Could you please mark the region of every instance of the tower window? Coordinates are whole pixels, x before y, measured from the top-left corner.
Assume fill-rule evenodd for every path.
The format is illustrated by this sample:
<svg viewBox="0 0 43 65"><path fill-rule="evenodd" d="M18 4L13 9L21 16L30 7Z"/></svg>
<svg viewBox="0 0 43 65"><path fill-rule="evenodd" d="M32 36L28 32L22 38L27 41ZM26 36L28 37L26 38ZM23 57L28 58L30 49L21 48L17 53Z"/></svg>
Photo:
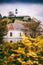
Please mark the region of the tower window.
<svg viewBox="0 0 43 65"><path fill-rule="evenodd" d="M12 32L10 32L10 36L12 36Z"/></svg>

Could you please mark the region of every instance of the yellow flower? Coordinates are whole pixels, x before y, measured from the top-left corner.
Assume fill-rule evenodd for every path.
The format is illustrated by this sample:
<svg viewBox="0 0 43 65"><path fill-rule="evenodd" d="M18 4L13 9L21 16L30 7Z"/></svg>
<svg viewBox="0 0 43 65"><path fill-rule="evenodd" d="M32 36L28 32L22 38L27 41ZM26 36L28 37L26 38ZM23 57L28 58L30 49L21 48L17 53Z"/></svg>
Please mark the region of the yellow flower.
<svg viewBox="0 0 43 65"><path fill-rule="evenodd" d="M11 53L11 57L14 57L15 56L14 52L12 55Z"/></svg>
<svg viewBox="0 0 43 65"><path fill-rule="evenodd" d="M12 61L15 56L14 54L11 54L8 58L9 61Z"/></svg>
<svg viewBox="0 0 43 65"><path fill-rule="evenodd" d="M13 50L18 53L23 53L24 55L25 51L24 53L24 48L20 48L20 46L17 50Z"/></svg>
<svg viewBox="0 0 43 65"><path fill-rule="evenodd" d="M30 59L29 61L28 59L27 64L32 65L33 65L33 63Z"/></svg>

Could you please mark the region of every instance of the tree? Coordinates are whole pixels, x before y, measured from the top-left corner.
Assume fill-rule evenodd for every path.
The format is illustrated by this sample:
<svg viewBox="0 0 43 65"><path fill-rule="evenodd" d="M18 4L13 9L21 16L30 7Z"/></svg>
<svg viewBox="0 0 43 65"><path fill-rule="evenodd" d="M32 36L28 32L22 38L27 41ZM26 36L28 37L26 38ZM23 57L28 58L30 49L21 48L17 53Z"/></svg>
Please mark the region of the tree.
<svg viewBox="0 0 43 65"><path fill-rule="evenodd" d="M0 21L2 19L2 15L0 13Z"/></svg>
<svg viewBox="0 0 43 65"><path fill-rule="evenodd" d="M29 22L22 24L25 26L25 30L24 33L25 31L27 36L29 35L27 34L28 32L30 36L33 37L39 36L41 34L40 29L40 22L39 21L37 22L31 21L33 22ZM27 33L26 31L27 28Z"/></svg>
<svg viewBox="0 0 43 65"><path fill-rule="evenodd" d="M6 19L7 17L8 16L3 16L3 19Z"/></svg>
<svg viewBox="0 0 43 65"><path fill-rule="evenodd" d="M5 22L0 21L0 43L3 43L3 38L7 33L7 28L6 24L3 23Z"/></svg>

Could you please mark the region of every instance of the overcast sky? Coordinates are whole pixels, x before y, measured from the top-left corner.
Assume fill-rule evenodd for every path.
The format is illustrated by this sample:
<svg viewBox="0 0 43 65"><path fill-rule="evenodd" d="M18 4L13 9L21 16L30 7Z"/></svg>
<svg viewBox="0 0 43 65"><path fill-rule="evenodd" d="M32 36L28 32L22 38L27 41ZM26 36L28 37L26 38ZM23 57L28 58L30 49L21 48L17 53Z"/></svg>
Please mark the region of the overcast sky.
<svg viewBox="0 0 43 65"><path fill-rule="evenodd" d="M43 0L0 0L0 12L3 16L6 15L7 16L9 11L10 11L14 12L15 15L15 9L17 8L18 10L18 14L16 14L20 16L24 15L28 15L32 17L34 17L38 19L43 23Z"/></svg>

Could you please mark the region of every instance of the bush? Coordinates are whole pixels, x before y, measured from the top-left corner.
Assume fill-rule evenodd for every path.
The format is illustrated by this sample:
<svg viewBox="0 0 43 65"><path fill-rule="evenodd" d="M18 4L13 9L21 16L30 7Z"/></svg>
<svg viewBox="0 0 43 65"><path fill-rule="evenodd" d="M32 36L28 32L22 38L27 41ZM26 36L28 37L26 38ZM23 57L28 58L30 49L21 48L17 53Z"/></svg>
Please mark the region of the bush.
<svg viewBox="0 0 43 65"><path fill-rule="evenodd" d="M11 43L7 42L4 44L0 44L0 65L37 65L41 64L42 65L43 63L43 37L42 36L38 36L40 37L32 38L25 37L19 42L15 43ZM34 41L34 42L33 43L33 41Z"/></svg>

